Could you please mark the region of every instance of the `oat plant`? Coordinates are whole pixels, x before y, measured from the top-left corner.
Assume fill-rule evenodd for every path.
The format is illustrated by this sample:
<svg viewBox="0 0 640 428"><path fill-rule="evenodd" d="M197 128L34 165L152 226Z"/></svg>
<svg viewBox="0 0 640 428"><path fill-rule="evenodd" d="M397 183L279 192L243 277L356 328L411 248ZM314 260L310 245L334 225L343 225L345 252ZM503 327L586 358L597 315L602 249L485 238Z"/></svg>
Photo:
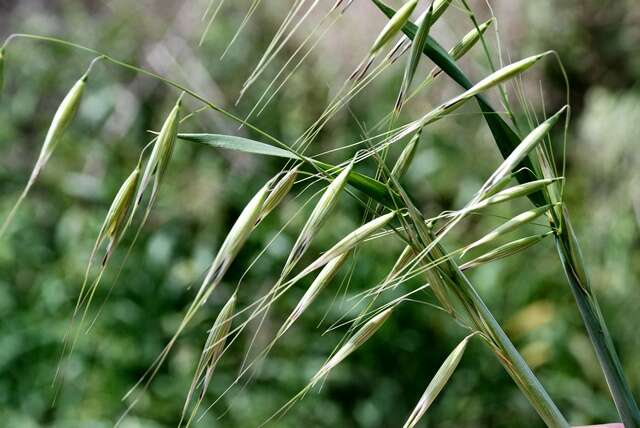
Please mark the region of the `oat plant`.
<svg viewBox="0 0 640 428"><path fill-rule="evenodd" d="M175 333L140 380L125 394L126 406L121 421L137 404L183 333L204 318L212 320L180 417L179 426L191 426L240 383L248 384L276 344L335 280L335 275L367 245L399 240L405 249L388 263L388 275L356 295L351 318L336 320L328 330L347 328L343 337L302 390L264 423L278 419L310 390L330 381L331 372L354 352L366 352L366 344L394 313L418 296L430 296L429 306L445 313L464 331L460 342L428 383L403 426L414 427L449 381L471 340L479 341L491 351L548 427L569 427L565 417L520 354L464 272L520 252L546 239L554 239L571 289L601 365L619 414L626 427L639 426L640 416L588 278L564 200L565 171L556 164L551 133L559 122L569 123L568 105L539 121L531 112L531 107L521 100L527 121L517 121L507 95L509 85L521 90L519 83L526 71L541 61L554 61L550 51L495 66L485 36L494 19L479 24L465 0L407 1L397 12L378 0L371 0L389 19L358 66L338 90L317 119L295 141L285 142L219 106L183 84L74 42L31 34L14 34L0 47L0 89L4 73L11 73L11 46L22 39L66 46L94 57L85 73L60 103L24 192L3 221L0 237L7 234L14 214L54 152L64 130L72 124L90 71L96 62L124 68L160 82L176 92L176 103L149 141L141 142L140 159L116 194L92 249L72 320L72 336L65 341L59 371L64 372L64 361L85 329L85 317L113 252L129 253L159 197L175 144L198 144L279 158L283 170L257 188L235 221L196 288ZM419 168L413 160L429 127L475 99L504 159L464 205L442 213L422 213L402 179L409 167ZM222 285L222 281L256 228L292 194L305 201L298 214L306 219L274 283L267 292L246 306L236 297L242 282L216 314L206 302ZM311 12L324 6L318 1L297 0L243 86L239 97L252 88L301 25L311 26L311 35L295 50L261 95L249 115L260 114L314 48L318 40L350 10L351 0L338 0L324 9L320 22L313 28ZM361 140L340 149L344 160L334 165L313 149L325 125L394 64L405 60L396 100L385 117L364 133ZM535 206L513 216L478 239L448 248L450 233L472 216L506 201L528 198ZM206 403L208 386L216 381L215 368L228 349L258 323L239 373L227 389L211 403ZM344 198L353 198L365 211L360 225L328 248L318 248L316 242ZM459 94L405 122L402 109L417 95L444 78L446 74L462 87ZM268 335L262 324L280 298L313 275L311 284L266 346L254 351L257 335ZM204 129L198 133L182 133L181 124L205 110L213 110L260 137L254 140ZM434 24L452 6L469 14L469 32L447 52L431 35ZM473 84L455 62L480 45L494 70ZM492 108L483 93L498 90L510 124ZM206 27L200 40L202 45L220 9L211 2L203 17ZM223 56L242 32L261 2L254 0ZM548 221L545 232L522 236L528 224L541 219ZM415 79L426 55L436 65L420 83ZM189 114L181 106L187 97L203 105ZM128 249L119 247L125 235L134 236ZM390 159L391 147L403 148L396 160ZM363 174L365 164L375 166L375 176ZM422 278L423 286L410 287L413 278ZM421 10L415 25L410 19L415 10ZM315 259L301 267L311 253Z"/></svg>

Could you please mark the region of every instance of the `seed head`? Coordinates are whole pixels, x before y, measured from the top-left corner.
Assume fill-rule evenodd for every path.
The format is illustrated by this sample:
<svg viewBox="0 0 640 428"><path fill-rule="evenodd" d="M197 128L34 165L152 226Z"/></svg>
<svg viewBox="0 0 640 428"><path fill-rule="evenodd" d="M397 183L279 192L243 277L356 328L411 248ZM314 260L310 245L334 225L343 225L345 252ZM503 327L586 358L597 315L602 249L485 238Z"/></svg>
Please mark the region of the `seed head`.
<svg viewBox="0 0 640 428"><path fill-rule="evenodd" d="M202 395L206 391L216 365L225 347L226 340L230 330L235 309L236 299L236 294L234 293L221 310L210 331L203 351L203 363L206 368L202 389Z"/></svg>
<svg viewBox="0 0 640 428"><path fill-rule="evenodd" d="M175 145L179 122L179 117L182 95L181 95L173 108L165 120L154 145L146 165L144 173L142 177L140 189L138 193L138 204L152 176L154 176L154 191L156 191L165 173Z"/></svg>
<svg viewBox="0 0 640 428"><path fill-rule="evenodd" d="M486 31L490 27L494 20L494 18L492 18L476 27L475 27L464 36L454 47L450 49L449 54L452 57L456 60L460 59L463 56L479 41L481 37Z"/></svg>
<svg viewBox="0 0 640 428"><path fill-rule="evenodd" d="M215 288L233 260L244 244L254 228L269 190L269 182L259 190L245 207L227 235L202 284L201 291L208 286L212 289Z"/></svg>
<svg viewBox="0 0 640 428"><path fill-rule="evenodd" d="M312 212L293 246L285 266L284 271L290 271L305 253L309 244L328 217L337 202L337 198L345 187L349 175L353 166L353 161L342 170L338 176L334 179L326 189Z"/></svg>
<svg viewBox="0 0 640 428"><path fill-rule="evenodd" d="M378 314L366 323L330 358L312 378L310 384L313 385L316 383L353 352L365 343L384 323L392 313L393 307L391 307Z"/></svg>
<svg viewBox="0 0 640 428"><path fill-rule="evenodd" d="M51 124L47 133L32 175L38 175L49 159L55 148L59 142L61 137L76 114L83 94L86 86L87 74L85 74L73 85L59 106L54 116Z"/></svg>
<svg viewBox="0 0 640 428"><path fill-rule="evenodd" d="M373 44L370 50L370 54L372 55L376 53L392 38L399 32L409 19L417 4L417 0L409 0L401 7L397 11L384 27Z"/></svg>
<svg viewBox="0 0 640 428"><path fill-rule="evenodd" d="M273 188L269 193L263 205L261 213L257 221L258 223L280 204L290 191L294 184L298 172L299 166L296 166L283 175L276 183Z"/></svg>
<svg viewBox="0 0 640 428"><path fill-rule="evenodd" d="M132 207L134 207L136 191L140 175L140 167L139 163L132 172L122 184L113 201L107 213L100 233L98 237L98 243L105 236L109 238L109 242L103 264L108 260L115 246L120 240L130 222L133 215ZM127 215L131 210L131 216Z"/></svg>
<svg viewBox="0 0 640 428"><path fill-rule="evenodd" d="M432 379L429 383L425 391L414 409L403 426L403 428L413 428L419 421L437 397L444 387L457 367L463 355L469 340L474 334L468 336L459 344L454 349L445 360Z"/></svg>
<svg viewBox="0 0 640 428"><path fill-rule="evenodd" d="M469 208L471 210L477 210L492 205L514 199L531 194L544 189L551 184L562 179L561 177L537 180L521 184L505 189L483 199Z"/></svg>
<svg viewBox="0 0 640 428"><path fill-rule="evenodd" d="M313 282L309 287L281 328L277 336L284 334L309 306L315 299L322 289L332 280L336 273L344 263L348 255L348 251L342 254L329 261L319 273Z"/></svg>
<svg viewBox="0 0 640 428"><path fill-rule="evenodd" d="M526 249L536 244L553 232L549 232L542 234L530 236L509 242L474 259L460 266L461 271L462 270L470 269L483 264L488 263L510 256Z"/></svg>
<svg viewBox="0 0 640 428"><path fill-rule="evenodd" d="M298 275L294 281L303 277L313 271L324 265L336 257L347 252L362 242L372 234L379 230L395 217L396 212L391 212L375 219L361 226L347 235L308 266Z"/></svg>
<svg viewBox="0 0 640 428"><path fill-rule="evenodd" d="M496 228L478 240L467 246L464 249L461 256L462 257L470 250L484 244L488 243L505 234L518 228L519 227L532 221L548 211L555 204L551 204L529 210L514 217Z"/></svg>
<svg viewBox="0 0 640 428"><path fill-rule="evenodd" d="M558 121L560 116L568 108L565 106L530 132L515 149L502 163L487 181L483 187L485 190L490 188L497 183L504 177L511 173L514 168L540 143Z"/></svg>
<svg viewBox="0 0 640 428"><path fill-rule="evenodd" d="M416 151L418 143L419 143L422 131L421 128L412 138L407 145L403 150L397 160L392 170L392 175L398 178L403 176L406 172L412 161Z"/></svg>

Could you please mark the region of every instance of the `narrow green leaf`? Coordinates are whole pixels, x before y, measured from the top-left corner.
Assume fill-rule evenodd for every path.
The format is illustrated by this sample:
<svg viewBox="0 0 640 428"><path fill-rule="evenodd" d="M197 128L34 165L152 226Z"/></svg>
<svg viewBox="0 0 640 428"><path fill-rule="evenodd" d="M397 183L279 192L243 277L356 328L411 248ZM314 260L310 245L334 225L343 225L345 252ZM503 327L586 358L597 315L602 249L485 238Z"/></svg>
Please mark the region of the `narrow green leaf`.
<svg viewBox="0 0 640 428"><path fill-rule="evenodd" d="M293 153L284 149L267 144L241 137L220 134L198 133L179 133L178 138L184 140L198 143L220 148L229 149L250 153L264 155L295 159L299 158Z"/></svg>
<svg viewBox="0 0 640 428"><path fill-rule="evenodd" d="M482 95L476 95L476 99L483 114L485 120L502 155L506 158L520 143L520 138L490 105ZM427 36L427 40L424 46L423 53L428 57L457 83L465 89L470 89L473 85L471 81L458 66L455 61L439 43L430 36ZM536 176L532 173L534 169L531 161L527 156L518 166L519 171L516 175L517 180L522 183L535 180ZM418 27L409 20L403 26L402 30L406 36L413 40L417 32ZM371 0L387 17L391 17L395 14L395 10L379 0ZM529 199L537 206L546 204L544 195L540 192L529 195Z"/></svg>
<svg viewBox="0 0 640 428"><path fill-rule="evenodd" d="M179 133L178 138L185 141L194 142L214 147L239 151L248 153L294 159L299 158L293 153L275 146L246 138L226 135L205 133ZM366 175L352 171L349 175L348 182L351 186L378 202L390 208L394 208L393 198L397 196L390 193L390 190L382 183ZM337 175L340 171L333 165L318 161L314 161L315 166L332 176Z"/></svg>

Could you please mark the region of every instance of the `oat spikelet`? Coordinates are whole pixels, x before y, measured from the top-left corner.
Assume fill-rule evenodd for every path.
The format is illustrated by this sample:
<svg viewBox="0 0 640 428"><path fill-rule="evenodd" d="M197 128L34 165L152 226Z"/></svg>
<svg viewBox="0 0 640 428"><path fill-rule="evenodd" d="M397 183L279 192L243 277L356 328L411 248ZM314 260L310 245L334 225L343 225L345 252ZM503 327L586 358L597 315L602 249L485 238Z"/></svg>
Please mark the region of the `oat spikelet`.
<svg viewBox="0 0 640 428"><path fill-rule="evenodd" d="M469 340L473 334L466 337L450 354L445 360L430 382L421 398L403 426L403 428L413 428L419 421L442 390L457 367L463 355Z"/></svg>
<svg viewBox="0 0 640 428"><path fill-rule="evenodd" d="M485 207L529 195L529 194L545 190L549 185L563 179L560 177L536 180L511 187L500 191L483 199L467 208L469 210L478 210Z"/></svg>
<svg viewBox="0 0 640 428"><path fill-rule="evenodd" d="M262 211L262 208L272 183L270 181L260 189L249 202L243 210L226 237L209 269L198 293L198 298L208 289L202 301L198 302L198 305L202 304L217 285L244 244L253 230Z"/></svg>
<svg viewBox="0 0 640 428"><path fill-rule="evenodd" d="M568 107L566 105L551 117L532 130L503 162L487 181L483 187L482 191L486 191L501 181L506 176L511 173L514 168L537 146L541 143Z"/></svg>
<svg viewBox="0 0 640 428"><path fill-rule="evenodd" d="M311 304L322 290L333 278L344 263L350 253L346 252L339 255L328 262L319 273L291 313L280 329L276 336L276 339L284 334Z"/></svg>
<svg viewBox="0 0 640 428"><path fill-rule="evenodd" d="M397 213L391 212L368 222L351 232L299 273L291 282L295 282L309 273L323 266L336 257L347 252L362 242L374 233L382 228L392 220Z"/></svg>
<svg viewBox="0 0 640 428"><path fill-rule="evenodd" d="M353 163L349 163L329 185L314 208L307 221L294 244L283 269L285 276L297 263L307 250L311 241L327 219L335 206L338 197L346 185L349 174L353 168Z"/></svg>
<svg viewBox="0 0 640 428"><path fill-rule="evenodd" d="M137 204L140 204L143 195L152 177L154 178L152 191L149 202L149 208L155 200L160 183L166 172L168 164L172 155L177 135L180 116L180 110L183 94L181 94L178 100L165 120L161 129L157 137L143 173L137 198Z"/></svg>
<svg viewBox="0 0 640 428"><path fill-rule="evenodd" d="M313 386L352 353L365 343L384 323L392 313L394 307L391 307L378 314L367 322L352 336L346 342L320 369L313 377L310 382L310 386Z"/></svg>
<svg viewBox="0 0 640 428"><path fill-rule="evenodd" d="M197 365L193 379L185 401L179 426L181 425L194 393L200 384L201 391L198 399L190 417L189 424L197 411L203 399L213 375L216 366L223 353L231 327L236 303L236 294L234 293L225 304L216 318L210 330L199 361Z"/></svg>
<svg viewBox="0 0 640 428"><path fill-rule="evenodd" d="M398 33L409 19L417 4L417 0L409 0L401 7L397 11L391 19L387 23L378 36L370 49L370 54L375 55L378 51L384 47L386 43Z"/></svg>
<svg viewBox="0 0 640 428"><path fill-rule="evenodd" d="M403 177L411 163L413 159L419 142L421 137L422 129L420 129L411 139L407 145L403 150L395 163L391 173L397 178Z"/></svg>
<svg viewBox="0 0 640 428"><path fill-rule="evenodd" d="M490 251L460 266L461 270L469 269L507 257L522 251L538 243L546 237L554 233L551 231L543 234L534 235L509 242Z"/></svg>
<svg viewBox="0 0 640 428"><path fill-rule="evenodd" d="M465 247L462 252L461 257L464 257L465 254L472 249L490 242L503 235L514 230L523 225L529 223L548 211L552 207L559 204L551 204L529 210L522 213L514 217L496 228L481 238Z"/></svg>
<svg viewBox="0 0 640 428"><path fill-rule="evenodd" d="M33 185L55 149L65 131L75 116L84 92L89 71L91 67L71 88L57 109L47 133L38 158L25 188L0 228L0 238L2 237L17 211L17 210Z"/></svg>
<svg viewBox="0 0 640 428"><path fill-rule="evenodd" d="M258 223L268 215L271 211L277 207L288 194L294 185L298 172L300 166L296 166L284 174L276 183L273 188L269 193L264 203L259 217L257 221Z"/></svg>

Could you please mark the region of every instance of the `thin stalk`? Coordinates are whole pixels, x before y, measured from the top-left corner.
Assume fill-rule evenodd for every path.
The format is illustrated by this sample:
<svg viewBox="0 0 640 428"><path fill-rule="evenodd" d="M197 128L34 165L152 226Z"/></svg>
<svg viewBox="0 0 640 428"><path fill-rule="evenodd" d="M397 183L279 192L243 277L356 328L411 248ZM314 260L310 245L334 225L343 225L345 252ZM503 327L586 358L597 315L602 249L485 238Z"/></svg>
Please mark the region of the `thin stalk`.
<svg viewBox="0 0 640 428"><path fill-rule="evenodd" d="M475 289L460 269L457 264L444 255L448 254L441 245L433 240L433 236L427 227L424 220L406 192L392 174L391 180L406 204L411 218L418 234L420 244L416 246L413 242L415 254L420 254L422 250L428 250L427 259L427 264L432 263L436 260L445 260L442 264L438 264L435 269L430 269L425 272L436 297L454 318L457 318L453 304L447 300L453 296L464 309L466 314L472 321L476 330L481 333L490 340L490 346L506 370L548 427L555 428L569 428L569 424L508 337ZM443 293L437 293L436 285L442 277L448 286Z"/></svg>
<svg viewBox="0 0 640 428"><path fill-rule="evenodd" d="M618 412L626 428L640 428L640 411L633 395L595 297L592 291L587 277L583 259L579 252L578 242L572 230L568 213L565 209L562 220L562 225L556 238L558 253L585 327L588 333ZM487 124L502 155L506 158L520 142L519 137L481 95L476 98ZM467 90L473 85L470 80L441 46L433 38L428 38L423 53L431 59L458 84ZM515 177L522 183L534 180L532 161L526 157L522 164L516 168L522 171ZM544 194L540 192L528 196L534 205L541 206L548 203ZM411 39L415 36L418 27L409 21L402 29L405 35ZM378 0L371 0L387 17L393 16L394 10Z"/></svg>
<svg viewBox="0 0 640 428"><path fill-rule="evenodd" d="M568 423L535 375L522 357L469 281L456 265L452 263L455 268L456 283L458 290L472 305L480 322L477 328L491 338L493 348L501 363L543 420L548 427L569 427Z"/></svg>
<svg viewBox="0 0 640 428"><path fill-rule="evenodd" d="M586 272L582 255L566 210L563 216L562 232L556 236L556 247L572 293L595 352L615 404L625 428L632 428L640 426L640 411L631 391L605 321L600 310L596 297L591 288Z"/></svg>

